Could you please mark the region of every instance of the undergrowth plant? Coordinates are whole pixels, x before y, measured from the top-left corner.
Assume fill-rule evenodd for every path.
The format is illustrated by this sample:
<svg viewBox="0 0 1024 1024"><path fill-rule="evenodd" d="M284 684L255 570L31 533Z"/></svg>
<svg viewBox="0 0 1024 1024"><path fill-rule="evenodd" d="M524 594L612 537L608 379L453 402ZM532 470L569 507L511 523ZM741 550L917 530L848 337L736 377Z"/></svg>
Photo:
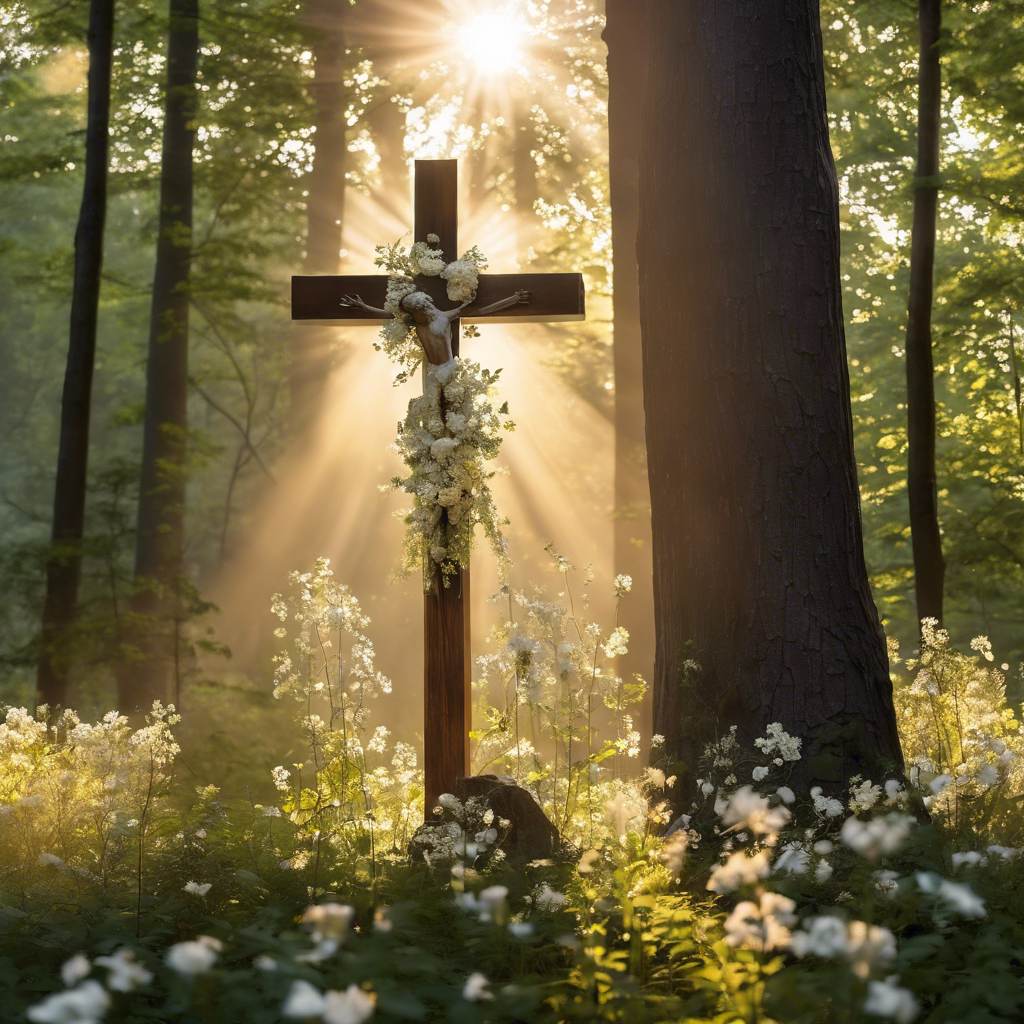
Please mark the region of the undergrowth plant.
<svg viewBox="0 0 1024 1024"><path fill-rule="evenodd" d="M113 713L91 726L66 713L57 723L11 708L0 732L0 978L9 1019L44 1022L279 1021L636 1021L943 1024L1019 1020L1024 1012L1024 853L1019 849L1024 737L984 637L962 654L933 626L897 686L897 708L908 768L906 780L851 778L843 792L802 791L793 783L804 743L776 721L746 750L730 729L704 750L693 806L669 825L666 811L675 782L656 736L647 770L635 770L640 742L629 714L643 687L618 678L614 662L629 640L622 628L602 629L585 618L587 584L578 587L564 558L564 601L506 591L493 653L481 658L477 769L510 776L531 791L577 852L520 865L501 855L507 823L482 800L442 796L444 841L416 863L405 852L424 811L416 753L373 719L391 685L375 668L366 615L323 560L275 599L279 639L288 642L276 664L275 693L295 708L306 742L301 762L267 767L266 791L231 800L180 761L173 710L157 707L140 731Z"/></svg>

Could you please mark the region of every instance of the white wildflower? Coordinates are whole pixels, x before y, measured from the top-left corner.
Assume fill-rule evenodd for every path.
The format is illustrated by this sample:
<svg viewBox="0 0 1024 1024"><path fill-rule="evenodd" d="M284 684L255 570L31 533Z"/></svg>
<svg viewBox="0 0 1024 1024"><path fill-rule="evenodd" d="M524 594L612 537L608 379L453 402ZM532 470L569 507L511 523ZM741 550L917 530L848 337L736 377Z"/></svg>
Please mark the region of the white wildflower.
<svg viewBox="0 0 1024 1024"><path fill-rule="evenodd" d="M629 631L620 626L615 628L602 648L606 657L611 658L622 656L628 653L628 649Z"/></svg>
<svg viewBox="0 0 1024 1024"><path fill-rule="evenodd" d="M198 883L194 881L188 881L183 888L186 893L198 896L203 897L207 894L211 887L211 883Z"/></svg>
<svg viewBox="0 0 1024 1024"><path fill-rule="evenodd" d="M966 864L967 865L973 867L983 863L985 859L981 853L976 851L968 851L964 852L954 852L951 857L952 865L954 870Z"/></svg>
<svg viewBox="0 0 1024 1024"><path fill-rule="evenodd" d="M503 923L507 916L508 908L507 898L508 894L507 886L495 885L482 890L479 895L480 919L484 921L492 920L499 924Z"/></svg>
<svg viewBox="0 0 1024 1024"><path fill-rule="evenodd" d="M56 993L29 1007L26 1012L28 1019L36 1024L99 1024L111 1003L110 997L101 984L94 980L86 980L76 988L66 991Z"/></svg>
<svg viewBox="0 0 1024 1024"><path fill-rule="evenodd" d="M324 995L324 1006L322 1017L325 1024L361 1024L374 1014L376 999L374 994L366 992L356 985L351 983L345 991L327 991Z"/></svg>
<svg viewBox="0 0 1024 1024"><path fill-rule="evenodd" d="M566 899L565 895L551 889L547 883L543 883L539 890L534 894L534 904L538 909L554 912L566 903Z"/></svg>
<svg viewBox="0 0 1024 1024"><path fill-rule="evenodd" d="M840 836L843 842L857 853L868 859L876 859L880 856L896 852L909 834L914 818L895 812L864 822L854 817L847 818L841 829Z"/></svg>
<svg viewBox="0 0 1024 1024"><path fill-rule="evenodd" d="M61 977L66 987L70 987L85 978L91 972L91 965L89 959L82 953L78 953L65 962L61 968Z"/></svg>
<svg viewBox="0 0 1024 1024"><path fill-rule="evenodd" d="M865 980L873 969L891 962L896 956L896 941L892 932L883 927L869 925L861 921L852 921L848 926L848 949L847 954L851 962L851 968L856 976Z"/></svg>
<svg viewBox="0 0 1024 1024"><path fill-rule="evenodd" d="M765 766L757 766L752 771L752 777L754 781L761 781L766 778L769 773L769 769Z"/></svg>
<svg viewBox="0 0 1024 1024"><path fill-rule="evenodd" d="M868 984L868 995L863 1007L865 1012L872 1015L883 1017L898 1024L909 1024L918 1014L918 1004L910 991L895 984L896 977L892 976L883 981L871 980Z"/></svg>
<svg viewBox="0 0 1024 1024"><path fill-rule="evenodd" d="M737 851L731 854L725 863L717 866L712 873L707 883L707 889L719 893L734 892L741 884L750 884L768 875L771 867L768 850L763 850L753 857L749 856L743 851Z"/></svg>
<svg viewBox="0 0 1024 1024"><path fill-rule="evenodd" d="M784 761L795 761L800 759L800 752L802 741L799 737L792 736L785 731L780 723L776 722L768 725L766 729L766 736L754 739L754 745L768 755L775 753Z"/></svg>
<svg viewBox="0 0 1024 1024"><path fill-rule="evenodd" d="M773 874L788 873L794 875L804 875L809 867L809 854L800 844L795 842L786 844L781 853L776 860L773 869Z"/></svg>
<svg viewBox="0 0 1024 1024"><path fill-rule="evenodd" d="M796 798L794 791L790 787L784 786L777 787L776 793L785 804L791 804L795 802Z"/></svg>
<svg viewBox="0 0 1024 1024"><path fill-rule="evenodd" d="M811 788L810 793L812 799L815 812L820 816L830 818L837 817L844 813L844 807L841 801L837 799L824 796L821 787L816 786Z"/></svg>
<svg viewBox="0 0 1024 1024"><path fill-rule="evenodd" d="M873 785L869 779L850 789L849 809L853 811L867 811L874 807L880 798L882 790L880 786Z"/></svg>
<svg viewBox="0 0 1024 1024"><path fill-rule="evenodd" d="M920 871L916 876L917 882L922 891L935 896L943 908L947 909L966 918L982 918L986 914L984 902L968 885L943 879L933 873Z"/></svg>
<svg viewBox="0 0 1024 1024"><path fill-rule="evenodd" d="M847 926L840 918L830 915L824 915L810 918L804 922L804 929L793 934L791 941L792 952L798 957L814 956L829 959L833 959L846 955L848 948Z"/></svg>
<svg viewBox="0 0 1024 1024"><path fill-rule="evenodd" d="M759 794L749 786L743 786L732 794L724 811L721 816L724 823L736 829L747 828L757 834L766 834L777 833L788 823L791 817L790 812L783 806L770 807L768 798Z"/></svg>
<svg viewBox="0 0 1024 1024"><path fill-rule="evenodd" d="M207 973L217 961L222 944L219 940L208 936L199 936L197 940L181 942L173 945L167 950L166 961L171 968L178 973L187 976L192 976Z"/></svg>
<svg viewBox="0 0 1024 1024"><path fill-rule="evenodd" d="M312 985L308 982L303 980L295 980L282 1007L283 1016L297 1018L318 1017L322 1015L324 1007L324 1000L322 994Z"/></svg>
<svg viewBox="0 0 1024 1024"><path fill-rule="evenodd" d="M463 988L463 998L468 1001L477 1002L493 999L493 995L489 990L490 981L481 973L475 972L468 977Z"/></svg>
<svg viewBox="0 0 1024 1024"><path fill-rule="evenodd" d="M787 947L791 937L790 928L796 921L794 901L776 893L766 892L761 895L759 904L751 901L743 901L736 906L725 922L726 943L762 952Z"/></svg>
<svg viewBox="0 0 1024 1024"><path fill-rule="evenodd" d="M106 968L108 972L106 984L109 989L121 992L130 992L142 985L148 984L153 978L152 973L139 963L130 949L122 948L109 956L100 956L95 959L96 964Z"/></svg>
<svg viewBox="0 0 1024 1024"><path fill-rule="evenodd" d="M621 596L631 590L632 584L632 578L628 575L620 574L615 577L613 586L616 596Z"/></svg>

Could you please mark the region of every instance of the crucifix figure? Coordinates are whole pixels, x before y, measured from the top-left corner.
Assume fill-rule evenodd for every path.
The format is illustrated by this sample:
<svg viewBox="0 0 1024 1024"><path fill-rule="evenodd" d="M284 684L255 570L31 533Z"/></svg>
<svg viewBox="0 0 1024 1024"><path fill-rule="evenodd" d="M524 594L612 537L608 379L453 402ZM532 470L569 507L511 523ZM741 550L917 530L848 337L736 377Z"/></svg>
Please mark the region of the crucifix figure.
<svg viewBox="0 0 1024 1024"><path fill-rule="evenodd" d="M424 738L425 812L429 819L440 794L454 791L456 779L469 774L469 734L471 723L471 672L469 570L465 567L446 588L437 569L424 600ZM445 281L435 277L417 278L418 291L405 296L402 307L412 317L428 362L439 366L459 354L459 321L486 317L489 323L532 323L584 320L585 312L582 275L564 274L480 274L476 296L454 309L441 308L448 303ZM392 315L383 309L389 277L380 275L298 276L292 278L292 320L322 323L342 321L357 325L377 325ZM455 160L416 160L415 169L414 209L415 215L414 240L426 242L429 234L439 236L433 247L442 249L448 262L458 258L457 165Z"/></svg>
<svg viewBox="0 0 1024 1024"><path fill-rule="evenodd" d="M405 296L400 303L401 308L413 318L417 336L429 363L440 366L453 358L452 324L467 307L471 306L476 297L467 300L454 309L444 311L437 309L428 293L417 291ZM529 304L531 294L523 289L510 297L473 311L472 315L476 317L488 316L517 304ZM345 295L340 302L342 306L360 309L374 316L390 319L391 315L388 311L367 305L359 295L351 296Z"/></svg>

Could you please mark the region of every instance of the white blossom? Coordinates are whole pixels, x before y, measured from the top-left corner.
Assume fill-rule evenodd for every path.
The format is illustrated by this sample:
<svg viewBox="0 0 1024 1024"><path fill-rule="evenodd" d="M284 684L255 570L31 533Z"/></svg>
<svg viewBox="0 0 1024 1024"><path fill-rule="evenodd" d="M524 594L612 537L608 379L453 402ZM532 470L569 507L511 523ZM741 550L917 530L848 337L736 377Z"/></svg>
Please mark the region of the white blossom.
<svg viewBox="0 0 1024 1024"><path fill-rule="evenodd" d="M215 964L222 946L219 940L208 936L199 936L197 940L181 942L173 945L167 950L166 959L169 966L178 973L187 976L192 976L207 973Z"/></svg>
<svg viewBox="0 0 1024 1024"><path fill-rule="evenodd" d="M780 723L776 722L768 725L766 729L766 736L754 739L754 745L768 755L775 754L783 761L795 761L800 759L800 752L802 741L799 737L792 736L785 731Z"/></svg>
<svg viewBox="0 0 1024 1024"><path fill-rule="evenodd" d="M463 998L472 1002L478 1002L493 999L493 995L489 990L490 981L481 973L475 972L468 977L463 988Z"/></svg>
<svg viewBox="0 0 1024 1024"><path fill-rule="evenodd" d="M843 842L856 852L868 859L876 859L880 856L890 854L898 850L909 833L914 818L895 812L866 821L861 821L855 817L847 818L841 829L840 836Z"/></svg>
<svg viewBox="0 0 1024 1024"><path fill-rule="evenodd" d="M933 873L920 871L916 876L918 885L923 892L933 895L944 908L967 918L980 918L986 915L984 902L968 885L943 879Z"/></svg>
<svg viewBox="0 0 1024 1024"><path fill-rule="evenodd" d="M791 817L790 812L783 806L770 807L768 798L759 794L749 786L743 786L732 794L720 815L724 823L737 829L748 828L756 834L766 834L777 833L788 823Z"/></svg>
<svg viewBox="0 0 1024 1024"><path fill-rule="evenodd" d="M545 881L534 895L534 905L542 910L555 911L566 903L566 898L564 894L552 890Z"/></svg>
<svg viewBox="0 0 1024 1024"><path fill-rule="evenodd" d="M136 960L133 952L126 948L122 948L109 956L100 956L95 959L96 964L106 968L108 972L106 984L109 989L121 992L130 992L142 985L148 984L153 978L152 973Z"/></svg>
<svg viewBox="0 0 1024 1024"><path fill-rule="evenodd" d="M810 793L812 799L815 812L820 816L829 818L836 817L844 813L844 808L842 802L837 799L824 796L821 787L816 786L811 788Z"/></svg>
<svg viewBox="0 0 1024 1024"><path fill-rule="evenodd" d="M720 893L732 892L743 884L749 884L768 876L771 867L768 850L763 850L753 856L749 856L743 851L737 851L731 854L724 864L717 865L707 883L707 889Z"/></svg>
<svg viewBox="0 0 1024 1024"><path fill-rule="evenodd" d="M91 965L89 959L82 953L78 953L65 962L61 968L61 977L66 987L70 987L85 978L91 972Z"/></svg>
<svg viewBox="0 0 1024 1024"><path fill-rule="evenodd" d="M893 976L883 981L873 980L868 982L868 994L863 1007L865 1012L872 1015L883 1017L898 1024L910 1024L918 1014L918 1004L910 991L895 984L897 978Z"/></svg>
<svg viewBox="0 0 1024 1024"><path fill-rule="evenodd" d="M744 901L737 905L724 923L726 942L730 945L761 951L784 948L788 945L791 935L790 928L796 921L794 901L777 893L766 892L761 895L759 903Z"/></svg>
<svg viewBox="0 0 1024 1024"><path fill-rule="evenodd" d="M56 993L29 1007L26 1012L28 1019L36 1024L99 1024L111 1003L110 996L99 982L87 979L76 988Z"/></svg>
<svg viewBox="0 0 1024 1024"><path fill-rule="evenodd" d="M188 881L183 888L186 893L203 897L208 893L211 887L211 883L198 883L194 881Z"/></svg>

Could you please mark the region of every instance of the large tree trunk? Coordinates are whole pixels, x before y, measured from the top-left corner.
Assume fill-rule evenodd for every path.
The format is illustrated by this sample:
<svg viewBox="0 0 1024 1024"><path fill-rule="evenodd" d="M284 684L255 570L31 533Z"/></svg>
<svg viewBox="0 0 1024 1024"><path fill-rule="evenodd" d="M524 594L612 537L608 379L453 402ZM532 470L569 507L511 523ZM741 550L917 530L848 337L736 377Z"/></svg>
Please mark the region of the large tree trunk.
<svg viewBox="0 0 1024 1024"><path fill-rule="evenodd" d="M941 78L939 56L941 0L919 0L920 54L918 84L918 151L915 177L906 350L908 406L908 494L918 622L928 616L942 622L945 567L939 526L935 453L936 410L931 328L937 213L941 99Z"/></svg>
<svg viewBox="0 0 1024 1024"><path fill-rule="evenodd" d="M146 397L135 559L135 592L132 603L135 640L141 655L139 663L125 666L119 677L119 706L122 711L146 710L155 698L166 702L175 698L177 651L183 589L182 562L186 492L187 417L190 281L193 207L193 150L195 130L199 33L198 0L170 0L164 125L156 254L147 361Z"/></svg>
<svg viewBox="0 0 1024 1024"><path fill-rule="evenodd" d="M703 742L736 724L745 743L776 721L805 741L798 781L837 786L856 771L877 779L902 767L883 635L870 593L863 556L840 286L837 182L827 129L818 5L816 0L708 0L699 4L655 4L652 9L650 75L642 156L639 246L647 441L653 514L655 603L658 626L653 721L691 786Z"/></svg>
<svg viewBox="0 0 1024 1024"><path fill-rule="evenodd" d="M38 702L55 706L66 703L68 663L59 650L61 637L76 617L80 579L87 479L92 383L94 369L107 194L111 76L115 0L91 0L88 33L89 66L87 83L88 103L83 194L75 237L74 275L68 351L64 383L52 529L52 549L48 560L42 626L42 641L37 679Z"/></svg>
<svg viewBox="0 0 1024 1024"><path fill-rule="evenodd" d="M615 469L614 572L628 575L635 581L631 596L624 602L621 620L630 632L629 654L620 659L618 670L626 679L637 673L650 680L653 665L654 625L652 583L650 501L646 470L638 267L636 249L639 208L639 153L647 76L650 0L607 0L604 39L608 49L609 99L608 105L610 198L614 260L612 285L615 391ZM649 726L649 714L642 725Z"/></svg>
<svg viewBox="0 0 1024 1024"><path fill-rule="evenodd" d="M306 274L338 275L345 214L347 139L345 70L347 65L344 27L345 5L332 0L306 0L302 12L302 20L314 58L314 77L310 88L316 111L313 165L306 182L307 225L304 270ZM300 439L318 419L322 408L337 332L332 327L306 327L291 331L292 349L290 380L291 421L294 434Z"/></svg>

